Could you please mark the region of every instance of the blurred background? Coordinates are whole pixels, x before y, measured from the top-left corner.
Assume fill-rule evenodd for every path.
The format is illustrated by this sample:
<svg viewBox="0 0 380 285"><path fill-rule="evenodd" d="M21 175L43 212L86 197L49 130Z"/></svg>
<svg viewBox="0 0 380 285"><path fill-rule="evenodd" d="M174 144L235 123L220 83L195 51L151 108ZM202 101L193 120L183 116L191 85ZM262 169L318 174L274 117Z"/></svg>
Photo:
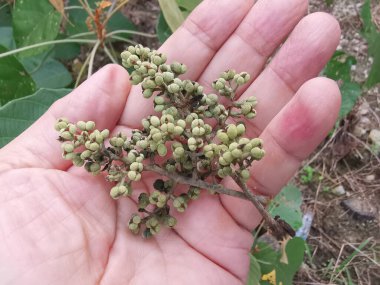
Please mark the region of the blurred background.
<svg viewBox="0 0 380 285"><path fill-rule="evenodd" d="M341 42L336 52L321 74L337 81L343 95L343 103L335 127L284 190L285 195L294 195L300 209L292 216L294 228L302 227L302 216L307 222L303 236L307 241L307 252L302 266L295 278L294 284L380 284L380 167L380 2L367 0L310 0L309 12L324 11L332 14L339 20L342 30ZM202 0L116 0L112 1L88 0L0 0L0 147L4 146L36 120L56 100L67 94L98 69L108 63L120 63L120 54L128 45L140 43L152 48L158 48L186 18ZM260 284L270 284L265 280Z"/></svg>

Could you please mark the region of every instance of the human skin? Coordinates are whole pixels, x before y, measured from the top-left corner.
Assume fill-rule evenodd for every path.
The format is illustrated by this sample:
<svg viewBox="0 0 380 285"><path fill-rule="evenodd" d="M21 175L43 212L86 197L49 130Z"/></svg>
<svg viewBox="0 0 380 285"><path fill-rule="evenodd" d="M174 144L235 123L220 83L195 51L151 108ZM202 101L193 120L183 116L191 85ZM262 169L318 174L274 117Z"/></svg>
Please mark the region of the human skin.
<svg viewBox="0 0 380 285"><path fill-rule="evenodd" d="M55 120L63 116L72 120L94 120L99 128L107 128L115 132L139 128L142 117L152 113L151 105L141 97L141 87L131 87L126 70L116 65L107 65L70 94L58 101L34 124L0 151L0 284L245 284L249 266L248 252L252 243L251 231L260 221L261 217L248 202L233 197L202 194L200 199L191 204L185 213L177 214L178 223L175 230L166 230L148 241L131 234L127 227L128 220L135 211L138 193L152 190L153 174L144 173L142 182L134 184L135 192L131 198L112 200L109 195L110 184L101 176L94 177L63 159L54 126ZM239 96L244 97L254 95L258 98L257 117L247 125L248 137L261 136L267 155L251 168L253 177L248 184L255 192L273 196L288 182L302 162L326 136L336 119L340 104L340 92L335 82L326 78L316 77L335 50L340 38L339 24L332 16L322 13L307 14L307 0L264 0L256 2L244 0L205 0L175 33L160 49L168 58L169 62L175 60L188 65L188 76L204 85L207 92L211 91L210 84L223 71L231 68L252 74L250 85ZM230 179L223 182L228 187L237 188ZM274 55L272 61L266 66L267 59Z"/></svg>

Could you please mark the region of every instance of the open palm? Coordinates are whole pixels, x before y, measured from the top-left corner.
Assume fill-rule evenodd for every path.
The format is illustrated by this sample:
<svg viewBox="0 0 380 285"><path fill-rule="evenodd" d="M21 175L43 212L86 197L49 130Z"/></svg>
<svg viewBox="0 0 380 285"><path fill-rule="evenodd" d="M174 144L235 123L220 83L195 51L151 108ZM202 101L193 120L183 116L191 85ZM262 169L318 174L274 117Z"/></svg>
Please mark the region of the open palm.
<svg viewBox="0 0 380 285"><path fill-rule="evenodd" d="M72 120L95 120L99 128L109 128L115 132L139 127L141 118L152 112L150 105L142 99L139 87L131 88L126 70L112 64L104 68L66 97L58 101L31 127L0 151L0 284L245 284L249 263L248 252L253 239L249 231L260 221L260 217L248 202L229 197L202 195L185 213L177 215L178 223L175 230L167 230L147 241L130 233L127 227L129 217L136 209L136 199L140 191L150 191L154 177L144 173L142 182L138 183L132 197L113 201L109 196L110 185L101 177L93 177L81 169L74 168L60 156L60 149L53 126L56 118L64 116ZM253 78L249 87L243 92L242 97L254 95L258 98L257 117L248 128L249 135L262 137L267 156L252 167L253 178L248 185L256 191L269 195L275 195L295 172L304 158L308 156L326 135L336 119L340 102L340 93L335 83L325 78L315 78L336 48L340 34L339 26L333 18L323 13L312 14L305 17L307 0L264 0L256 2L244 0L205 0L160 50L168 55L168 61L177 60L188 65L190 79L197 80L209 90L210 83L224 70L231 68L249 72ZM225 181L226 186L235 187L231 181ZM272 55L271 63L265 65ZM282 47L273 55L282 42Z"/></svg>

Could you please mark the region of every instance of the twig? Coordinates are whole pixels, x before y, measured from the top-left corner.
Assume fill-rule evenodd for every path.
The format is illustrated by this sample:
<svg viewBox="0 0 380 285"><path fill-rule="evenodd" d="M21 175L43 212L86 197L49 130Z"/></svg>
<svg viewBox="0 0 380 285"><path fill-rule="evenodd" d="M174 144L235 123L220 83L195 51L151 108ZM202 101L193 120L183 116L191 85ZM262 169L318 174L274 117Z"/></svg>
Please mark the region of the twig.
<svg viewBox="0 0 380 285"><path fill-rule="evenodd" d="M245 193L227 188L219 184L211 184L206 182L202 180L194 180L193 178L189 177L182 176L174 173L169 172L156 165L145 165L143 169L150 171L155 172L161 175L166 176L171 179L179 183L186 184L197 187L209 190L214 191L220 194L223 194L239 198L246 200L250 200ZM259 203L264 203L264 204L268 202L268 198L263 196L257 196Z"/></svg>
<svg viewBox="0 0 380 285"><path fill-rule="evenodd" d="M93 65L96 52L101 43L101 42L99 39L94 46L91 52L90 56L88 72L88 78L92 75L93 69Z"/></svg>
<svg viewBox="0 0 380 285"><path fill-rule="evenodd" d="M239 185L248 198L252 203L258 210L263 217L267 225L272 232L272 233L277 239L281 240L287 236L294 235L292 230L289 225L288 225L282 220L277 220L273 219L270 215L256 196L250 191L245 183L236 174L232 176L233 180Z"/></svg>
<svg viewBox="0 0 380 285"><path fill-rule="evenodd" d="M246 185L238 176L234 175L232 177L239 186L244 192L241 192L227 188L226 188L219 184L211 184L206 182L202 180L197 180L190 177L185 177L174 173L170 173L160 167L156 165L147 165L143 167L145 170L152 171L165 176L172 179L177 182L190 185L197 187L214 191L220 194L223 194L251 201L252 203L258 210L263 217L267 225L270 229L272 233L277 239L281 240L287 236L294 235L292 230L288 224L280 219L277 220L273 219L263 206L268 200L267 198L260 196L256 196L248 189Z"/></svg>

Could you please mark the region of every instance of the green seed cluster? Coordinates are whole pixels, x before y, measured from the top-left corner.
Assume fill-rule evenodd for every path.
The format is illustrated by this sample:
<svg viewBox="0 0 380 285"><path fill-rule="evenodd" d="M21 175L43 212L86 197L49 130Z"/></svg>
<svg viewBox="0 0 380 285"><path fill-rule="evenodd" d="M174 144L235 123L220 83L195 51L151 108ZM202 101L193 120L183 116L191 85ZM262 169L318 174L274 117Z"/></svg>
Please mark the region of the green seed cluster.
<svg viewBox="0 0 380 285"><path fill-rule="evenodd" d="M159 167L171 174L194 179L194 181L211 178L215 181L233 175L238 175L246 182L250 176L249 168L254 161L259 160L265 155L262 139L246 137L246 120L255 117L256 98L252 96L239 100L234 100L241 86L250 81L249 73L230 70L225 71L212 84L215 93L206 94L203 87L195 81L179 78L187 69L186 65L176 62L167 65L165 55L137 44L137 46L131 46L121 54L123 65L133 70L130 76L132 84L141 84L144 98L151 98L156 113L143 119L141 128L134 130L130 136L120 133L110 137L109 130L95 130L95 123L91 121L85 122L81 121L75 124L69 123L67 119L59 119L56 123L56 129L62 142L63 158L71 160L76 166L83 166L89 172L95 175L103 171L107 173L107 180L115 183L109 194L116 199L123 196L130 196L133 191L133 183L140 181L147 165ZM150 193L141 193L138 198L139 214L132 215L128 227L134 233L142 233L145 238L157 234L163 226L174 227L177 221L171 214L172 210L181 213L185 211L191 203L200 196L201 191L199 187L190 186L186 192L177 193L178 189L175 179L162 180L158 178L152 186L155 190ZM225 97L222 104L221 96Z"/></svg>

